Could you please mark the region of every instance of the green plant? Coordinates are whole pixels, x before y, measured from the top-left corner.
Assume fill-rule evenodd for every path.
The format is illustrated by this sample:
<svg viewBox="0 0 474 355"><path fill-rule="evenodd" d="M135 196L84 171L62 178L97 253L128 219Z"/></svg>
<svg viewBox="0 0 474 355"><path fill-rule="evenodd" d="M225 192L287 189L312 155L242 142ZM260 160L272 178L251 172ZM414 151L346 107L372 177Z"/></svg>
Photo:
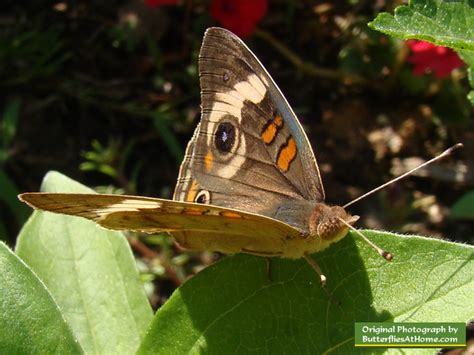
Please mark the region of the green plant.
<svg viewBox="0 0 474 355"><path fill-rule="evenodd" d="M416 39L428 41L438 45L449 47L457 51L469 67L468 72L469 82L474 89L474 9L471 2L467 0L452 1L434 0L411 0L407 6L401 6L396 9L394 15L383 13L379 14L375 20L369 24L371 28L398 38L407 39ZM474 106L474 90L467 95L469 99Z"/></svg>
<svg viewBox="0 0 474 355"><path fill-rule="evenodd" d="M18 239L16 250L17 258L9 254L3 244L4 255L9 255L7 261L2 264L2 276L7 278L12 287L4 287L6 280L2 280L2 299L8 298L12 300L2 312L3 319L11 319L22 312L23 297L31 297L40 292L43 298L39 301L29 305L30 317L41 323L45 317L47 322L62 322L67 324L59 329L58 337L35 338L30 342L24 342L21 346L30 347L24 351L32 353L39 349L53 348L59 339L70 339L68 333L72 331L74 341L86 352L104 353L113 351L121 353L130 353L138 347L152 316L152 312L139 279L133 255L123 234L100 229L84 220L75 218L67 220L59 219L54 215L35 212L22 230ZM91 190L57 173L50 173L45 179L43 188L49 191L92 192ZM11 333L1 331L0 352L5 353L15 352L16 343L12 344L8 341ZM26 338L30 332L35 332L36 323L22 328L22 333ZM54 314L50 315L47 310L56 307ZM5 330L10 324L2 322L2 326ZM24 265L18 258L22 259L28 266ZM23 274L29 274L27 279Z"/></svg>
<svg viewBox="0 0 474 355"><path fill-rule="evenodd" d="M93 352L149 353L223 352L227 349L268 352L319 352L328 351L347 352L353 348L353 322L358 321L466 321L474 316L473 310L468 307L474 288L474 247L426 238L373 231L363 231L373 240L393 252L396 259L388 264L354 234L317 255L318 260L328 277L328 288L338 302L332 301L319 285L313 270L304 261L272 259L269 275L263 258L241 255L231 256L199 273L174 293L165 306L160 309L152 321L152 314L136 271L130 249L122 234L101 229L92 222L78 218L36 211L20 233L15 256L3 244L0 268L1 285L10 285L2 288L2 299L10 300L2 305L2 319L17 319L9 330L0 332L0 344L2 353L14 353L18 344L7 341L15 331L20 339L25 338L44 322L53 323L56 336L34 337L32 341L20 344L25 353L62 346ZM89 189L57 173L48 173L41 190L52 192L92 192ZM36 302L30 302L27 315L21 308L30 299L37 298ZM29 317L37 321L28 324ZM10 326L3 321L4 330Z"/></svg>
<svg viewBox="0 0 474 355"><path fill-rule="evenodd" d="M0 353L92 352L97 353L196 353L251 352L285 353L322 352L347 353L353 351L353 321L466 321L474 317L471 300L474 289L474 250L472 246L421 237L366 230L365 234L395 255L393 263L384 262L353 233L316 257L328 277L328 289L336 300L331 300L320 288L315 274L303 261L272 259L268 274L265 259L244 255L229 256L199 273L179 288L153 318L129 245L122 234L103 230L91 223L77 218L35 212L22 231L14 254L4 244L0 244ZM182 145L175 132L187 133L197 112L198 103L186 104L186 100L198 98L196 66L185 61L196 55L197 41L208 21L199 1L196 13L188 6L189 13L200 18L193 24L195 32L190 36L187 22L182 25L189 42L196 42L194 51L172 45L174 53L163 52L167 47L150 34L144 47L131 28L110 27L105 40L100 34L113 19L105 17L94 30L82 26L96 20L99 10L92 5L81 4L79 20L66 27L78 37L70 41L61 31L45 32L36 40L33 31L18 35L18 47L7 46L4 74L10 75L4 86L22 93L31 91L40 98L33 106L45 108L46 117L59 100L74 122L93 117L81 127L93 127L100 122L107 122L101 127L109 146L93 143L86 157L85 170L104 172L126 189L135 190L135 176L120 177L125 171L136 170L147 161L154 163L160 176L167 174L165 159L176 165L182 159ZM399 52L400 41L388 39L368 29L355 9L355 23L342 23L339 68L323 68L320 61L328 63L334 44L316 46L307 38L283 38L279 42L267 32L257 29L256 39L272 45L281 56L285 67L291 62L305 76L304 85L310 84L306 76L314 78L333 97L352 89L380 89L374 83L388 67L390 90L381 90L392 107L398 74L409 76L402 81L411 94L426 94L432 82L430 77L416 78L392 57ZM424 39L456 49L470 66L469 79L474 87L472 9L467 1L412 1L409 5L396 10L395 15L382 14L371 24L372 28L403 38ZM306 13L304 21L296 17L299 5L289 2L279 15L287 22L286 27L308 30L323 27ZM49 173L41 189L56 192L92 192L58 173ZM146 147L155 146L160 139L166 151L166 159L153 154L146 160L142 142L150 142ZM131 128L129 136L116 138L117 122L122 119L126 131L139 121L142 126L138 139ZM443 89L450 92L445 108L452 112L450 97L458 98L465 88L449 82ZM16 100L4 109L11 127L16 127ZM472 195L467 195L452 211L471 212ZM0 174L0 197L6 188L11 201L16 193ZM160 247L170 247L170 241L151 235ZM144 159L130 169L124 165L137 156ZM275 52L271 53L276 68L284 68ZM119 69L119 74L99 68L91 63ZM133 67L146 68L147 61L154 68L133 73ZM303 104L299 112L312 112L314 106ZM290 42L303 44L296 49L282 46ZM32 85L46 77L54 80L44 80L45 87ZM121 56L132 59L124 65L117 60ZM342 88L326 82L353 84ZM93 68L86 76L81 70L83 66ZM53 128L64 124L63 115L59 118ZM124 148L114 142L130 142ZM459 30L447 25L462 24ZM440 132L448 131L441 121ZM474 90L468 96L474 103ZM358 135L348 137L360 142ZM431 354L433 350L416 349ZM432 142L422 141L424 148ZM155 276L146 274L148 282ZM72 19L64 16L64 24ZM278 16L272 19L279 26ZM26 94L21 102L28 102Z"/></svg>

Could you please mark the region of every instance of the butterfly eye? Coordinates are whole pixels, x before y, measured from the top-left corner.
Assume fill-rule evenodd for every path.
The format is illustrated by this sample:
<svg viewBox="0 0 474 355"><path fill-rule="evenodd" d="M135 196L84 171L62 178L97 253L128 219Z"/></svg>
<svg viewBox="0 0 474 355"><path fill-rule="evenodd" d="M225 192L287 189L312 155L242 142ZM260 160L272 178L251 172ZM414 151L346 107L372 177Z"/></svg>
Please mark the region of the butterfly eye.
<svg viewBox="0 0 474 355"><path fill-rule="evenodd" d="M236 129L232 123L226 121L219 124L215 134L215 145L221 153L226 154L230 152L234 146L236 139Z"/></svg>
<svg viewBox="0 0 474 355"><path fill-rule="evenodd" d="M195 202L197 203L206 204L210 203L210 195L209 191L205 190L201 190L196 196L195 198Z"/></svg>

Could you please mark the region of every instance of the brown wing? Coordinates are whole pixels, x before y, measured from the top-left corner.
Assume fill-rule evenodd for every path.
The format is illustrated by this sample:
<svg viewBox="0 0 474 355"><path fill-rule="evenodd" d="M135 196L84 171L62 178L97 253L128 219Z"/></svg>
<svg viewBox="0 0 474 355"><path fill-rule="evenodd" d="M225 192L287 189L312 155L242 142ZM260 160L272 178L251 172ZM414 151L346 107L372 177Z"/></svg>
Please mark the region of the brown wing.
<svg viewBox="0 0 474 355"><path fill-rule="evenodd" d="M56 213L82 217L91 220L108 229L138 231L147 233L168 232L172 234L182 246L190 249L216 251L227 253L245 252L261 255L279 255L284 256L291 240L303 240L297 230L282 222L269 218L249 213L240 212L220 207L160 199L132 196L97 194L37 193L24 193L19 196L20 200L35 208Z"/></svg>
<svg viewBox="0 0 474 355"><path fill-rule="evenodd" d="M278 88L258 60L240 39L228 31L220 28L212 28L206 31L199 58L202 108L201 122L190 143L180 173L174 196L176 200L201 202L273 216L280 205L290 200L324 200L324 192L315 158L307 138L296 117Z"/></svg>

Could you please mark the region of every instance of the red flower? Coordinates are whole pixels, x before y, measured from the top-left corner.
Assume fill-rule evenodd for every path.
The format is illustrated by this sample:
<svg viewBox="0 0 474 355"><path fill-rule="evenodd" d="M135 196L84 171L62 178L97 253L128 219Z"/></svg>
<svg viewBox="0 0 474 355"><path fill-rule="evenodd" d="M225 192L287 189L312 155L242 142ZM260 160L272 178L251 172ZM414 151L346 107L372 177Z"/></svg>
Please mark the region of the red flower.
<svg viewBox="0 0 474 355"><path fill-rule="evenodd" d="M163 5L177 5L177 0L144 0L145 5L150 8L154 8L159 7Z"/></svg>
<svg viewBox="0 0 474 355"><path fill-rule="evenodd" d="M454 51L448 48L434 45L428 42L415 40L408 40L407 44L412 53L407 60L409 63L414 64L413 74L419 76L428 71L434 73L437 78L443 78L449 75L453 69L455 69L465 64Z"/></svg>
<svg viewBox="0 0 474 355"><path fill-rule="evenodd" d="M244 37L248 36L253 33L257 24L267 12L267 0L213 0L210 7L211 16L225 27L239 36Z"/></svg>

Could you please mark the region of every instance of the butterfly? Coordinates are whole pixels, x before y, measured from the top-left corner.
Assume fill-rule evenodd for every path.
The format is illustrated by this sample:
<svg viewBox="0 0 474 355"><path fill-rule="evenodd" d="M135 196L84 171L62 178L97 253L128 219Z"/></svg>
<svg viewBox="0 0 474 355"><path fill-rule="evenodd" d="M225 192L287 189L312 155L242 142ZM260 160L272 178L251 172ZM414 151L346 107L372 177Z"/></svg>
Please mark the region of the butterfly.
<svg viewBox="0 0 474 355"><path fill-rule="evenodd" d="M150 233L165 232L171 233L179 244L187 249L215 251L228 254L245 253L266 257L305 258L325 281L324 275L310 255L324 249L343 238L352 224L358 219L339 206L331 206L325 203L325 194L317 162L309 141L298 119L270 75L249 48L234 34L222 28L209 28L205 33L199 57L199 69L202 108L201 119L187 147L172 200L134 196L97 194L39 193L24 193L18 197L34 208L59 213L87 218L106 228Z"/></svg>

